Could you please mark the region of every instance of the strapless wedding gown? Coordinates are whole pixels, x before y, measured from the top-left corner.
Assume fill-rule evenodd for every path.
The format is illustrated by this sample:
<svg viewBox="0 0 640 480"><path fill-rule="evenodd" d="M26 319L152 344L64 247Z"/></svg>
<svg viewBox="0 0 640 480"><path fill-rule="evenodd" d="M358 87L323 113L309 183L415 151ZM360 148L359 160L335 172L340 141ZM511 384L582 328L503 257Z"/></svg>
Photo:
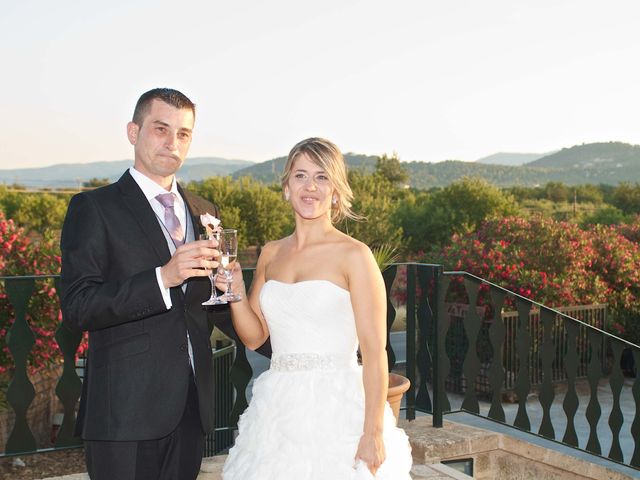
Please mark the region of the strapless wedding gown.
<svg viewBox="0 0 640 480"><path fill-rule="evenodd" d="M364 389L362 381L362 368L357 365L357 339L354 316L349 292L326 280L303 281L291 284L268 280L260 293L260 304L270 331L273 354L270 368L255 380L251 403L238 422L239 434L223 468L223 480L369 480L374 478L362 462L354 469L354 458L363 429L364 415ZM410 480L411 456L409 443L404 431L396 427L392 411L387 403L384 414L384 440L387 458L374 477L380 480Z"/></svg>

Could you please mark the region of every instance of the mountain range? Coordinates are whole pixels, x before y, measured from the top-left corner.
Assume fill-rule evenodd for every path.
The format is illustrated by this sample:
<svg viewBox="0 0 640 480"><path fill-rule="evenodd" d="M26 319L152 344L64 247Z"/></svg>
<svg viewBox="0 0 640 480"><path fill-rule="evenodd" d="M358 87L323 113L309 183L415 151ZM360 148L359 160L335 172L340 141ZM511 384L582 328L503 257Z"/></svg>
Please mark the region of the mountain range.
<svg viewBox="0 0 640 480"><path fill-rule="evenodd" d="M445 186L466 176L480 177L497 186L536 186L552 181L573 185L590 183L615 185L625 181L640 182L640 146L619 142L604 142L578 145L547 154L500 153L472 162L453 160L438 162L408 161L401 164L409 173L411 187L423 189ZM83 164L64 164L41 168L0 170L0 183L23 185L27 187L76 187L84 181L94 178L116 180L133 162L128 160L109 162L99 162ZM186 182L217 175L249 176L266 183L277 182L287 157L280 157L259 163L242 160L232 160L215 157L195 157L187 160L179 172L180 181ZM347 153L345 159L349 168L372 172L375 168L377 156Z"/></svg>
<svg viewBox="0 0 640 480"><path fill-rule="evenodd" d="M126 169L133 165L133 160L127 160L69 164L59 164L46 167L4 170L0 169L0 184L16 184L32 188L39 188L50 187L54 188L69 187L76 187L91 179L107 179L112 182L118 179ZM210 176L229 175L237 170L253 164L253 162L243 160L227 159L216 157L192 157L180 168L180 177L182 181L199 180Z"/></svg>
<svg viewBox="0 0 640 480"><path fill-rule="evenodd" d="M499 152L476 160L476 163L515 166L522 165L536 160L550 154L551 153L546 153L542 154L538 153L511 153Z"/></svg>
<svg viewBox="0 0 640 480"><path fill-rule="evenodd" d="M615 185L623 181L640 182L640 146L617 142L586 144L567 148L548 154L512 154L502 153L473 162L450 160L439 162L408 161L401 164L409 173L409 185L414 188L425 189L445 186L464 177L480 177L497 186L506 187L518 185L525 186L542 185L551 181L574 185L591 183ZM286 157L280 157L273 160L252 165L234 172L233 177L248 175L267 183L277 182L284 165ZM345 159L350 169L361 169L367 172L374 171L377 157L347 153ZM531 160L521 165L510 165L490 163L495 160L502 164L508 158L511 163L527 157Z"/></svg>

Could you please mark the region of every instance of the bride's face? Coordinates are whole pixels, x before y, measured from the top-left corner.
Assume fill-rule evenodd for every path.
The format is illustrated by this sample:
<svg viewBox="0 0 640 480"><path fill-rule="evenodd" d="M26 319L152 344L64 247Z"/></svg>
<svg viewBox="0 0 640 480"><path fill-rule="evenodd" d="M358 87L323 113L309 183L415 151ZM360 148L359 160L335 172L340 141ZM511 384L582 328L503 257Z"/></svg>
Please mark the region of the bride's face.
<svg viewBox="0 0 640 480"><path fill-rule="evenodd" d="M312 219L324 216L330 216L332 203L333 187L331 182L326 172L312 161L305 153L301 153L294 161L291 173L287 185L287 191L290 202L295 212L303 218L308 219Z"/></svg>

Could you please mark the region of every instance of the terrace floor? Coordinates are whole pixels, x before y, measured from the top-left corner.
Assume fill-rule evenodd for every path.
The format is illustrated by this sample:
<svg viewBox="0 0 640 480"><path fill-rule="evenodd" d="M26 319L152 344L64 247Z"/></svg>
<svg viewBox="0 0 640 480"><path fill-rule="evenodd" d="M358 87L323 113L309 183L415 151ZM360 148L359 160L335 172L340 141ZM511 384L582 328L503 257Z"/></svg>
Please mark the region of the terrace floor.
<svg viewBox="0 0 640 480"><path fill-rule="evenodd" d="M640 478L640 471L543 439L534 437L524 432L518 432L485 419L469 414L451 414L445 422L444 428L435 429L431 426L432 418L427 415L410 422L401 419L401 425L409 436L413 448L414 466L411 475L413 480L462 480L472 478L440 462L473 459L474 469L473 478L480 480L546 479L553 480L625 480ZM225 456L205 458L198 480L221 480L220 475ZM86 473L48 478L45 480L90 480Z"/></svg>

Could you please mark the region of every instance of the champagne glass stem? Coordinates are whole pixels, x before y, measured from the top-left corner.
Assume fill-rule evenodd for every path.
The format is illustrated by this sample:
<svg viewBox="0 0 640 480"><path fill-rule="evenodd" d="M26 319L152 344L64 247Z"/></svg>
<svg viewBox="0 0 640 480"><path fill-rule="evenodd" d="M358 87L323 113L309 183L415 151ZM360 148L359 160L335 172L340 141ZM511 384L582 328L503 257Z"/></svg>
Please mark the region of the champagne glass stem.
<svg viewBox="0 0 640 480"><path fill-rule="evenodd" d="M209 273L209 277L211 285L211 294L210 298L213 299L217 299L218 296L217 293L215 285L216 278L216 274L213 274L213 270L212 269Z"/></svg>
<svg viewBox="0 0 640 480"><path fill-rule="evenodd" d="M229 298L233 298L232 286L232 282L233 278L232 272L229 272L225 271L225 275L227 282L227 286L225 296Z"/></svg>

